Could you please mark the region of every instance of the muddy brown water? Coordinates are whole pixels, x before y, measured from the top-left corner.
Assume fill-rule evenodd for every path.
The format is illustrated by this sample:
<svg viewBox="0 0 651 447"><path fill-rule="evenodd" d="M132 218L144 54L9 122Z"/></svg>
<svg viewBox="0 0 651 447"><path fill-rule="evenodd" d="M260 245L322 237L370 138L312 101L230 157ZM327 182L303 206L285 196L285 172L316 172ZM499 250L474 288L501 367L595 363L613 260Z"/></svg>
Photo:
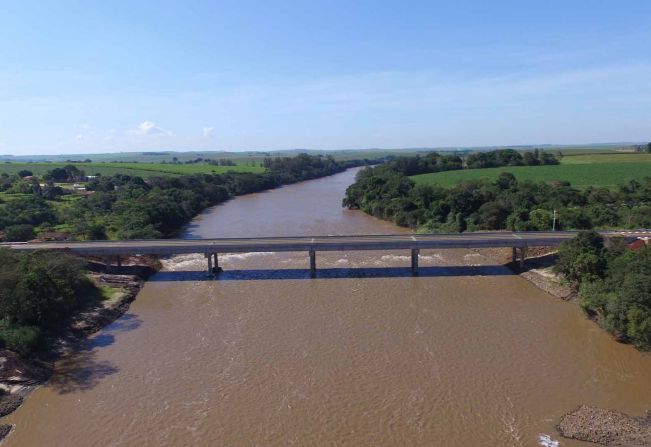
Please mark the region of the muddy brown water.
<svg viewBox="0 0 651 447"><path fill-rule="evenodd" d="M478 253L464 250L421 252L422 277L408 275L409 252L317 253L318 279L309 279L307 253L223 255L220 262L227 271L217 280L206 280L204 258L183 255L165 261L166 268L147 283L126 315L81 345L76 354L58 363L54 379L31 394L19 410L4 421L16 425L5 446L157 446L346 445L537 446L543 434L559 441L554 425L563 414L584 403L641 415L651 404L651 357L617 343L582 315L576 305L553 298ZM355 174L354 169L338 175L239 198L205 212L188 227L186 237L226 237L385 233L406 231L357 212L340 208L341 197ZM586 444L560 439L560 446L577 446Z"/></svg>

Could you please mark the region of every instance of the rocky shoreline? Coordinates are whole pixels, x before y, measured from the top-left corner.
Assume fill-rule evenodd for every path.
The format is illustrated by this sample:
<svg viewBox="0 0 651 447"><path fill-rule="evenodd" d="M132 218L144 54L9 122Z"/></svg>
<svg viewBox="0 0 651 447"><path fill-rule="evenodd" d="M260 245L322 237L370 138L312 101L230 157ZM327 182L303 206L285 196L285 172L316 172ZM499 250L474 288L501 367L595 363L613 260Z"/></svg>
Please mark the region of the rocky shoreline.
<svg viewBox="0 0 651 447"><path fill-rule="evenodd" d="M651 409L645 417L632 417L620 412L583 405L563 417L557 427L560 434L564 437L598 444L610 447L646 447L651 446Z"/></svg>
<svg viewBox="0 0 651 447"><path fill-rule="evenodd" d="M96 332L114 321L125 313L148 277L160 270L161 265L157 258L146 256L133 256L124 259L121 267L113 267L110 273L105 272L104 264L91 258L86 258L88 275L102 292L103 299L95 300L76 314L67 326L49 336L46 343L48 348L27 358L23 358L13 351L0 348L0 418L12 413L21 405L24 397L38 386L46 382L52 375L55 361L71 349L75 342ZM11 432L13 426L0 423L0 442Z"/></svg>

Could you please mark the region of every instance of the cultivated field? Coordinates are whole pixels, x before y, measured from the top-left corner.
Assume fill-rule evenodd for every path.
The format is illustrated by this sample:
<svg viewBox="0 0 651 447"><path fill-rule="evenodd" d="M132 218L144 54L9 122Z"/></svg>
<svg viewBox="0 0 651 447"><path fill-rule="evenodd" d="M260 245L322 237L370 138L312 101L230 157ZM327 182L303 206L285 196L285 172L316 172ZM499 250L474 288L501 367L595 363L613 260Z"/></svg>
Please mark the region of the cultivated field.
<svg viewBox="0 0 651 447"><path fill-rule="evenodd" d="M22 170L27 170L32 171L34 175L42 175L55 168L73 164L79 169L84 171L88 175L94 175L98 174L106 176L109 175L122 174L145 177L168 175L178 175L204 173L208 174L213 173L222 173L231 171L244 172L261 172L265 169L260 166L249 166L245 165L227 166L215 166L201 163L195 164L174 164L152 163L58 163L0 163L0 173L16 173Z"/></svg>
<svg viewBox="0 0 651 447"><path fill-rule="evenodd" d="M452 186L462 181L482 179L494 180L503 172L509 172L513 174L520 180L543 181L569 181L574 186L581 188L589 186L599 186L613 188L630 180L651 177L651 154L590 154L588 155L576 155L563 157L561 165L539 166L528 166L506 167L452 171L420 175L411 177L419 184L434 184L446 187Z"/></svg>
<svg viewBox="0 0 651 447"><path fill-rule="evenodd" d="M562 164L582 164L605 163L651 163L651 154L647 153L593 153L595 154L566 155L561 159Z"/></svg>

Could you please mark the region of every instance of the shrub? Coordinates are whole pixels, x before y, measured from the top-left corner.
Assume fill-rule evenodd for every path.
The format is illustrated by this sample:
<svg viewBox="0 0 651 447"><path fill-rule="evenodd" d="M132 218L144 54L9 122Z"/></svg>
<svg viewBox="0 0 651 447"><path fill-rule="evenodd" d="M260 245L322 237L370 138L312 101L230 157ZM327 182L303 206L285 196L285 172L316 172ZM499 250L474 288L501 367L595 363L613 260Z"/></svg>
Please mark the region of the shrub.
<svg viewBox="0 0 651 447"><path fill-rule="evenodd" d="M27 224L21 224L19 225L15 225L9 226L5 228L5 233L4 240L8 242L27 241L35 238L34 226Z"/></svg>
<svg viewBox="0 0 651 447"><path fill-rule="evenodd" d="M30 353L38 347L41 341L41 330L35 326L21 326L17 327L11 327L0 329L0 337L5 347L22 355L26 355Z"/></svg>

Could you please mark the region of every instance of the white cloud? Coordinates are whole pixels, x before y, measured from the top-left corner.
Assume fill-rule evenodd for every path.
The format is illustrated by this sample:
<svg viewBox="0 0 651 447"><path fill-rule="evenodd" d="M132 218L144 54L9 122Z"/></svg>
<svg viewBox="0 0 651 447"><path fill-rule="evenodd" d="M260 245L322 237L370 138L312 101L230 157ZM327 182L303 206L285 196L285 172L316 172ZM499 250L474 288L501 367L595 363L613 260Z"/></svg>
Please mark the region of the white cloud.
<svg viewBox="0 0 651 447"><path fill-rule="evenodd" d="M214 134L214 127L205 127L202 129L203 137L207 138L211 138Z"/></svg>
<svg viewBox="0 0 651 447"><path fill-rule="evenodd" d="M82 134L78 134L75 136L75 140L80 141L84 140L85 138L86 137Z"/></svg>
<svg viewBox="0 0 651 447"><path fill-rule="evenodd" d="M131 131L128 133L139 135L154 135L173 136L173 133L158 126L154 122L148 121L144 121L138 125L137 129Z"/></svg>

